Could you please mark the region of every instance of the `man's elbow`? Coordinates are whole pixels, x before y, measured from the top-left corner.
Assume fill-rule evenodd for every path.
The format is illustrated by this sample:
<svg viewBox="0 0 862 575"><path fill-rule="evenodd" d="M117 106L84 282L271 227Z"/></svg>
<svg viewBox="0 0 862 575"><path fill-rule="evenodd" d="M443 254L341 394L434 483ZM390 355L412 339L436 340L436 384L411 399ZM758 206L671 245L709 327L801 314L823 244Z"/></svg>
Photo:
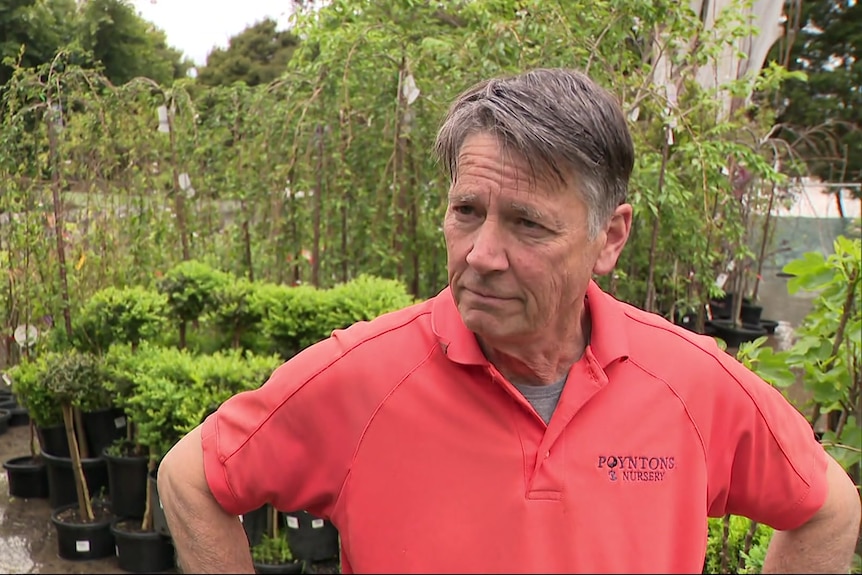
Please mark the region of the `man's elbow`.
<svg viewBox="0 0 862 575"><path fill-rule="evenodd" d="M858 535L862 518L862 502L857 488L848 474L833 457L829 457L827 467L827 498L820 510L813 516L812 521L825 520L830 520L844 524L848 531L854 534L854 540Z"/></svg>
<svg viewBox="0 0 862 575"><path fill-rule="evenodd" d="M160 496L163 500L169 500L178 496L183 491L189 488L196 490L200 490L207 487L203 461L203 455L199 428L195 428L172 447L166 454L160 463L157 478L157 485Z"/></svg>
<svg viewBox="0 0 862 575"><path fill-rule="evenodd" d="M848 552L851 558L860 530L860 520L862 520L862 505L857 487L847 473L832 457L828 457L827 470L827 495L824 503L808 522L799 528L799 530L810 530L832 535L836 553Z"/></svg>

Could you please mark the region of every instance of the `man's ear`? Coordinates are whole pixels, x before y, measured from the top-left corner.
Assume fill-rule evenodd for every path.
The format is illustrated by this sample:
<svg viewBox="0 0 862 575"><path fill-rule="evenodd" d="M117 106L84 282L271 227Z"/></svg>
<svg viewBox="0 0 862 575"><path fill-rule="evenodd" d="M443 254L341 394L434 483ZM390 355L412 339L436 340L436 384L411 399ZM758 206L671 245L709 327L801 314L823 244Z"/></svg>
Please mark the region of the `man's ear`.
<svg viewBox="0 0 862 575"><path fill-rule="evenodd" d="M630 233L632 218L632 208L630 204L620 204L615 210L603 234L605 239L593 269L594 275L605 275L611 272L615 266L620 254L626 243Z"/></svg>

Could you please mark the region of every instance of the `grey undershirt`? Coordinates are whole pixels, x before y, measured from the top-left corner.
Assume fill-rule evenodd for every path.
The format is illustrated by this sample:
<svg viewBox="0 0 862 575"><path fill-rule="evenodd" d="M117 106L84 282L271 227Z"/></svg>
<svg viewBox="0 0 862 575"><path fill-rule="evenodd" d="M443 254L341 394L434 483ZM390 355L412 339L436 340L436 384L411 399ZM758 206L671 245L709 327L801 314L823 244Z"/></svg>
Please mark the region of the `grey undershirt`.
<svg viewBox="0 0 862 575"><path fill-rule="evenodd" d="M558 403L561 393L566 382L566 377L552 384L544 385L534 385L514 384L515 386L529 402L547 425Z"/></svg>

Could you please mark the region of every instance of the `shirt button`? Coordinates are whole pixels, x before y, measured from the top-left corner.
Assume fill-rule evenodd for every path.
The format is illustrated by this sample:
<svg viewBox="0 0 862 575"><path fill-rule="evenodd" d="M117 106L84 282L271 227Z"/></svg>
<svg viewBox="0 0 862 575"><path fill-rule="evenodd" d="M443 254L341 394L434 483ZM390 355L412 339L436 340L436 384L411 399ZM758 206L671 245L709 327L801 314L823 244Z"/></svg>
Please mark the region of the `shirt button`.
<svg viewBox="0 0 862 575"><path fill-rule="evenodd" d="M548 459L550 456L550 451L548 450L545 454L545 459Z"/></svg>

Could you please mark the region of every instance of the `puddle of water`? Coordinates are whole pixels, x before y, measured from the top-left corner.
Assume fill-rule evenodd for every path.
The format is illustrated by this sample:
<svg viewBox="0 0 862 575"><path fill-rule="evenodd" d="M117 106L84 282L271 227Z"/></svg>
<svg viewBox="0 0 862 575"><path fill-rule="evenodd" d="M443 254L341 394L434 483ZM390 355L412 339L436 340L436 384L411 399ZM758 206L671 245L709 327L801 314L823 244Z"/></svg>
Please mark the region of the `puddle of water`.
<svg viewBox="0 0 862 575"><path fill-rule="evenodd" d="M0 538L0 572L5 573L32 573L36 566L35 562L31 558L31 551L30 546L25 538L16 536L4 536Z"/></svg>

